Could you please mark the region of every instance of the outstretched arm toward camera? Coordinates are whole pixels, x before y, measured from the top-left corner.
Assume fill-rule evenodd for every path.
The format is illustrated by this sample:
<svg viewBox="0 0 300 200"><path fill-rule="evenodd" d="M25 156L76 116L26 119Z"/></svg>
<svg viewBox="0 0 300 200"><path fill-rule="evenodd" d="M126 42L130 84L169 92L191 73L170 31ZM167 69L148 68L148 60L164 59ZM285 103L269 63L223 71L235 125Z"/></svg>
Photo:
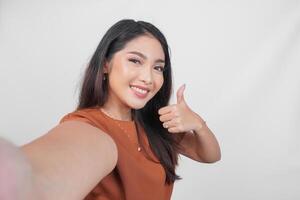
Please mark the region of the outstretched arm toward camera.
<svg viewBox="0 0 300 200"><path fill-rule="evenodd" d="M98 182L112 171L116 165L117 159L117 148L112 138L100 130L86 123L78 121L68 121L58 125L52 129L46 134L35 140L21 147L20 155L25 157L26 162L26 166L30 166L31 170L20 170L31 174L30 178L31 187L28 189L31 196L29 199L58 200L69 200L82 199L96 186ZM12 174L15 171L7 171Z"/></svg>
<svg viewBox="0 0 300 200"><path fill-rule="evenodd" d="M43 199L60 199L64 200L83 199L96 185L100 180L112 171L116 164L117 160L117 147L111 138L100 130L84 122L73 121L69 121L61 124L49 131L49 133L34 141L22 147L23 152L25 153L31 164L33 173L34 185L38 190Z"/></svg>
<svg viewBox="0 0 300 200"><path fill-rule="evenodd" d="M0 200L19 200L23 199L27 200L29 199L33 199L32 194L32 189L31 168L29 164L24 155L17 146L10 142L0 137Z"/></svg>

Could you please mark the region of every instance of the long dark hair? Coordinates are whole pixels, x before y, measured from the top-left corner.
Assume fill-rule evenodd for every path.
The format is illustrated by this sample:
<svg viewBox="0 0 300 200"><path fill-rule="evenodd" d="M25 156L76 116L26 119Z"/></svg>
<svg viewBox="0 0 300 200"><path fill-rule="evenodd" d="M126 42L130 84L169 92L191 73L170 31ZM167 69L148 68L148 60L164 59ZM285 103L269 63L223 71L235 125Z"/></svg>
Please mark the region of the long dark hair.
<svg viewBox="0 0 300 200"><path fill-rule="evenodd" d="M170 184L177 180L182 179L175 173L175 169L178 163L178 144L174 138L162 125L159 119L158 110L162 107L168 105L172 91L172 75L168 44L164 36L160 31L160 30L150 23L142 21L135 21L131 19L124 19L114 24L104 35L91 59L85 72L78 103L77 110L94 107L101 106L107 101L108 91L108 80L103 80L104 76L104 67L105 61L110 61L115 53L123 49L127 43L133 39L143 35L149 35L156 38L160 43L163 49L165 58L165 66L163 74L164 81L162 87L157 93L142 109L136 110L132 110L135 122L145 130L151 148L164 168L166 175L165 183Z"/></svg>

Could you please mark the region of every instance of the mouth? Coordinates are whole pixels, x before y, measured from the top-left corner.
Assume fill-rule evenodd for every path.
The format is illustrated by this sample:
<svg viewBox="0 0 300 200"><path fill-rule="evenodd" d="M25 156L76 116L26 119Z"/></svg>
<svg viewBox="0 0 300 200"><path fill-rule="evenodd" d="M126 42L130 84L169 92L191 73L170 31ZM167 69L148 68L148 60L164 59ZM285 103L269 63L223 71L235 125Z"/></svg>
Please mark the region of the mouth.
<svg viewBox="0 0 300 200"><path fill-rule="evenodd" d="M139 86L135 86L131 85L130 87L134 93L138 98L145 98L149 92L150 90L146 88Z"/></svg>

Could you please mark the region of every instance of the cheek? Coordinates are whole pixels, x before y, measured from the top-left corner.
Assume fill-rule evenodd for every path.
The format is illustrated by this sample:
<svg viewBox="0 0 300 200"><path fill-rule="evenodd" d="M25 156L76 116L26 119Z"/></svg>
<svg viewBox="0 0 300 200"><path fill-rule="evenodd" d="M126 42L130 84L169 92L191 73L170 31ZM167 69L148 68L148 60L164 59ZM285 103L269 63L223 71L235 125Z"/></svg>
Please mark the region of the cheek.
<svg viewBox="0 0 300 200"><path fill-rule="evenodd" d="M163 76L158 76L155 81L156 89L156 91L159 91L161 88L164 82L164 80Z"/></svg>

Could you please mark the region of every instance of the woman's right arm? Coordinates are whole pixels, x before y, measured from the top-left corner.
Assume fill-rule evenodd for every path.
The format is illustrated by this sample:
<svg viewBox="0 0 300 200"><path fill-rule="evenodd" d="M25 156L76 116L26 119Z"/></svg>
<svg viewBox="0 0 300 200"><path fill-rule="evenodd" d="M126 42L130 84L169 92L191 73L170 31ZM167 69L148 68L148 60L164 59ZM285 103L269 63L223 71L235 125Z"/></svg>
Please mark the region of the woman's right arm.
<svg viewBox="0 0 300 200"><path fill-rule="evenodd" d="M51 129L48 133L21 147L21 150L25 155L31 166L33 185L32 193L37 199L50 200L81 200L96 186L98 182L112 171L116 165L118 157L117 149L116 145L111 137L99 129L92 126L86 123L78 121L66 121Z"/></svg>

